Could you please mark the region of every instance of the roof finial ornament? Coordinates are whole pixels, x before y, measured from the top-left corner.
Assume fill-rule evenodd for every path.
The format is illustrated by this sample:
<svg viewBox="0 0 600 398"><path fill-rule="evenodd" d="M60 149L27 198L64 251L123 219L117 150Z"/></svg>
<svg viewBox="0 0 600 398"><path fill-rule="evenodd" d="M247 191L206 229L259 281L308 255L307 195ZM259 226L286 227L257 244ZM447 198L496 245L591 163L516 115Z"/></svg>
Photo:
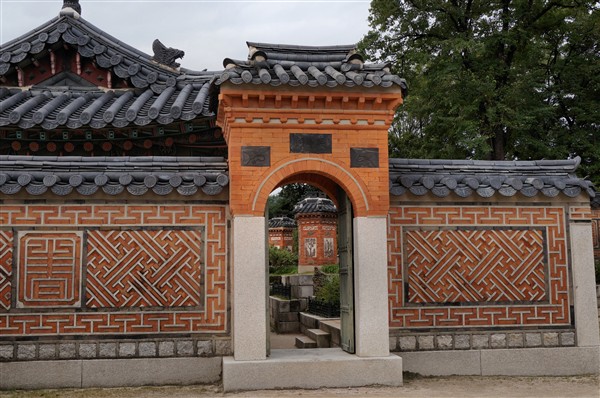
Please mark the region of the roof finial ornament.
<svg viewBox="0 0 600 398"><path fill-rule="evenodd" d="M64 0L62 8L59 14L61 16L71 16L77 19L81 14L81 7L79 3L79 0Z"/></svg>
<svg viewBox="0 0 600 398"><path fill-rule="evenodd" d="M157 38L153 43L153 49L154 53L153 60L159 63L167 66L173 68L177 68L181 65L179 63L175 62L175 60L184 56L184 51L178 49L172 48L168 48L161 43Z"/></svg>

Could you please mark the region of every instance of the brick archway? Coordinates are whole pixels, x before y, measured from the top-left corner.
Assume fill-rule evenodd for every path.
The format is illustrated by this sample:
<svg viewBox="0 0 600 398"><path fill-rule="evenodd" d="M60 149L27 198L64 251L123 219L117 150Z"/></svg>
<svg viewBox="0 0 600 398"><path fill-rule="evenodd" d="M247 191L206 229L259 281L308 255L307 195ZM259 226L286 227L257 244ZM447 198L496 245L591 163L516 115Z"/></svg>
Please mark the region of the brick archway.
<svg viewBox="0 0 600 398"><path fill-rule="evenodd" d="M337 201L337 188L339 187L345 191L351 200L356 215L362 215L367 214L371 208L366 188L359 178L353 175L337 164L325 159L315 158L306 158L288 161L274 167L271 171L255 188L252 195L253 200L252 207L253 212L265 211L269 194L277 187L292 183L308 183L317 187L322 190L335 202Z"/></svg>

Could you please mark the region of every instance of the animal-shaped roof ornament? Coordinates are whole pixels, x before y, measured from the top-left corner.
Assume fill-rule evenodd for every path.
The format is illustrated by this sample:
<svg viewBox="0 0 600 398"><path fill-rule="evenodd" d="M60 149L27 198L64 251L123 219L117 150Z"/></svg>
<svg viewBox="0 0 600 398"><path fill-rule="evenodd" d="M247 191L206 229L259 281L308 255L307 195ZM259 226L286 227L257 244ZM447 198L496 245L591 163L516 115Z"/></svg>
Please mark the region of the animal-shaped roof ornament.
<svg viewBox="0 0 600 398"><path fill-rule="evenodd" d="M181 58L185 55L184 51L168 47L168 48L160 42L157 38L153 43L153 49L154 53L153 60L161 64L168 66L172 68L177 68L181 65L175 61L176 59Z"/></svg>

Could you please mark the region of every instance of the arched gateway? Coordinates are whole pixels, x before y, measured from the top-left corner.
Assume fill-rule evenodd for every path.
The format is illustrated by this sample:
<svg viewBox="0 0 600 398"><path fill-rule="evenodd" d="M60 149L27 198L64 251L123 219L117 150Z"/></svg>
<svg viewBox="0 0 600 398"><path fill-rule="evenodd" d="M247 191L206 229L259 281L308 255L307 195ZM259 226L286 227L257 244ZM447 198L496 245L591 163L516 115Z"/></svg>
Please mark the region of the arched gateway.
<svg viewBox="0 0 600 398"><path fill-rule="evenodd" d="M66 2L58 17L0 47L0 388L77 387L216 382L222 376L225 389L402 384L402 369L427 374L516 374L521 375L598 373L599 337L594 289L590 198L596 194L588 182L574 176L578 160L494 162L388 159L387 131L406 94L406 83L385 65L366 63L353 46L312 47L250 43L247 61L225 59L223 72L199 72L181 68L176 61L184 52L154 42L152 58L126 45L84 20L78 2ZM310 183L328 194L340 209L338 242L342 279L342 349L268 351L266 202L274 188L293 182Z"/></svg>
<svg viewBox="0 0 600 398"><path fill-rule="evenodd" d="M230 183L230 207L233 219L233 284L243 288L234 290L233 327L234 357L237 362L225 363L224 372L226 384L230 367L252 368L240 361L265 359L267 355L266 338L268 331L265 285L266 240L262 233L266 231L264 214L268 195L278 186L294 181L309 182L323 189L340 204L348 203L346 229L348 237L355 236L352 241L343 244L340 257L342 273L341 285L351 289L342 300L342 338L348 336L341 346L360 357L389 357L386 281L386 219L389 208L389 172L387 150L387 132L397 106L401 104L404 85L402 80L386 71L386 66L365 65L352 46L316 47L286 46L248 43L250 50L248 61L225 60L226 73L230 69L232 77L220 81L219 107L217 122L222 128L229 149ZM305 86L300 82L312 75L315 80L314 87ZM267 77L267 70L280 71L278 75ZM288 75L286 69L297 72ZM244 72L233 78L240 69Z"/></svg>

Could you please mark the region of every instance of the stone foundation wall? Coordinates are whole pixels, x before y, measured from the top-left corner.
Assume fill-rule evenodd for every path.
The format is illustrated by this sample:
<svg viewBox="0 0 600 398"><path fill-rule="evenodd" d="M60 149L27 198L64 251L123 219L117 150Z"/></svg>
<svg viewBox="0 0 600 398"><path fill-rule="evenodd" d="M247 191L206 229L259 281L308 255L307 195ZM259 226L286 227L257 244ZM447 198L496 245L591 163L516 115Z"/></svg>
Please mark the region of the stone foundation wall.
<svg viewBox="0 0 600 398"><path fill-rule="evenodd" d="M41 341L33 342L29 341L9 343L0 341L0 361L60 360L83 359L137 358L201 357L226 356L232 353L230 338L204 340L196 338L176 338L174 339L141 339L137 340L121 339L110 339L98 341L83 340L79 341L62 340L58 341Z"/></svg>
<svg viewBox="0 0 600 398"><path fill-rule="evenodd" d="M556 330L540 331L534 330L528 331L513 330L509 331L443 331L436 333L400 333L390 335L390 350L395 352L418 351L499 349L523 348L558 347L569 347L576 346L576 335L574 330Z"/></svg>
<svg viewBox="0 0 600 398"><path fill-rule="evenodd" d="M300 328L299 316L300 312L305 311L307 307L307 299L295 299L287 300L272 296L269 297L270 309L270 326L272 331L281 334L299 332Z"/></svg>

